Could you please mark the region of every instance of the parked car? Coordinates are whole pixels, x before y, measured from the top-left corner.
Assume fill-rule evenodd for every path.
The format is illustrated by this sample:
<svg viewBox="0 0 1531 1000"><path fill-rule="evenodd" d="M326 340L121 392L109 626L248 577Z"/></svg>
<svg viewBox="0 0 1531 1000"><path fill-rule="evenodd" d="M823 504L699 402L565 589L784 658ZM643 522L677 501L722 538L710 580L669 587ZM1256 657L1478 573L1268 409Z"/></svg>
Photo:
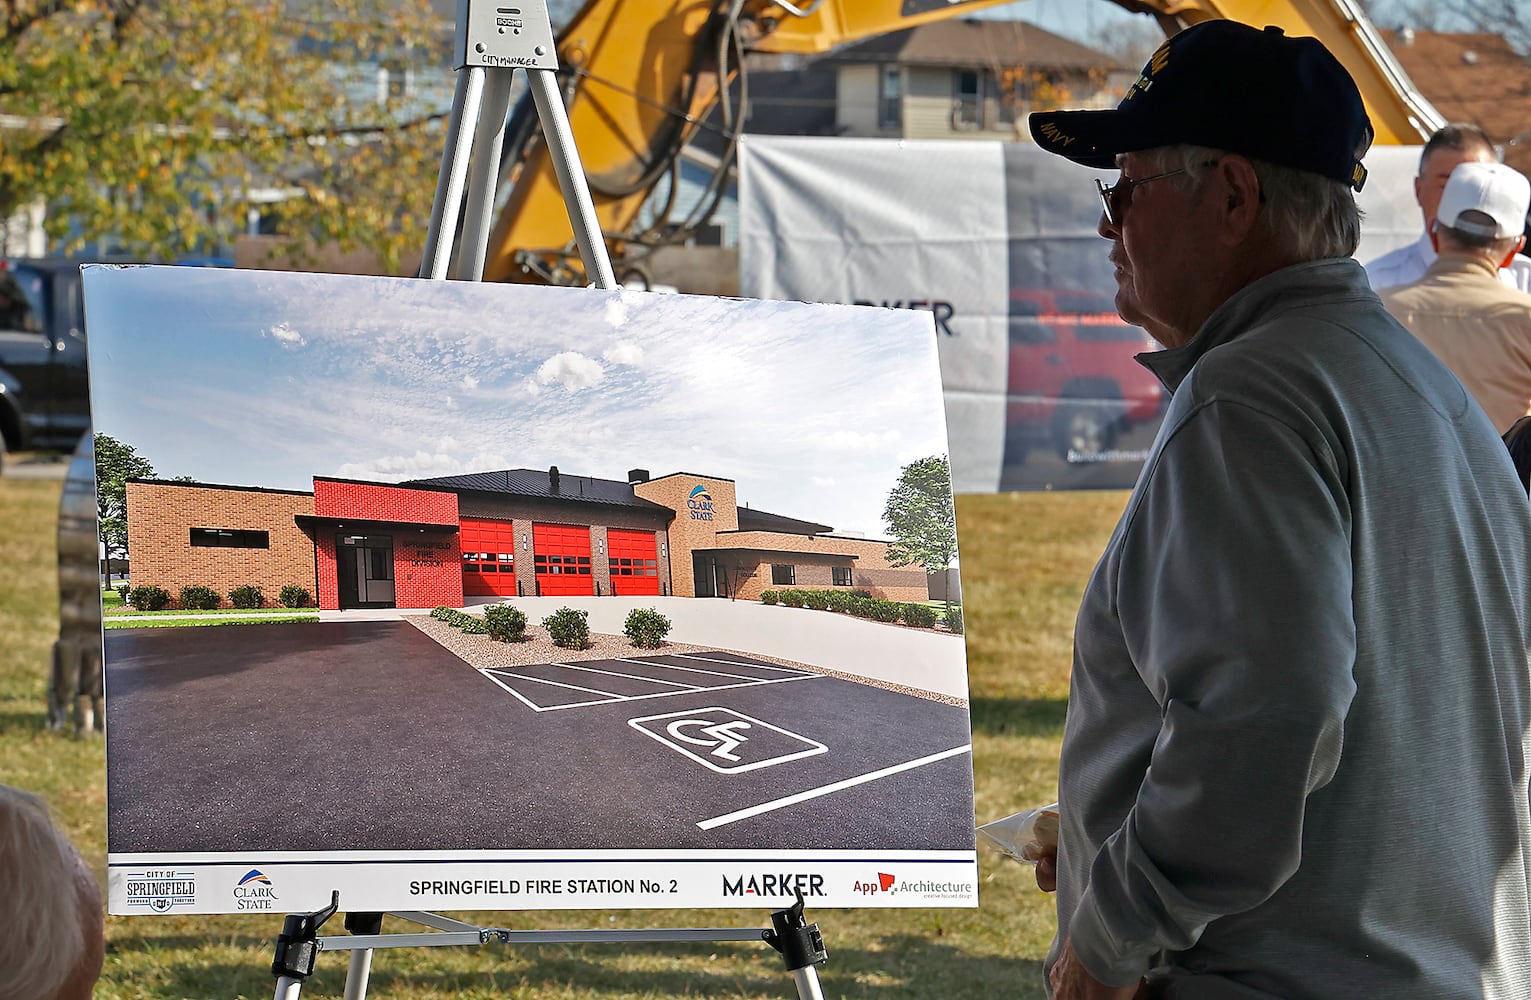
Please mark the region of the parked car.
<svg viewBox="0 0 1531 1000"><path fill-rule="evenodd" d="M1006 463L1018 465L1032 448L1049 447L1066 461L1086 461L1113 448L1120 433L1136 424L1159 418L1168 397L1157 378L1134 359L1136 354L1158 348L1144 330L1121 321L1107 292L1014 289L1010 300L1007 390Z"/></svg>
<svg viewBox="0 0 1531 1000"><path fill-rule="evenodd" d="M72 451L89 427L89 394L86 363L86 339L80 277L77 261L0 258L0 456L4 451L43 450Z"/></svg>

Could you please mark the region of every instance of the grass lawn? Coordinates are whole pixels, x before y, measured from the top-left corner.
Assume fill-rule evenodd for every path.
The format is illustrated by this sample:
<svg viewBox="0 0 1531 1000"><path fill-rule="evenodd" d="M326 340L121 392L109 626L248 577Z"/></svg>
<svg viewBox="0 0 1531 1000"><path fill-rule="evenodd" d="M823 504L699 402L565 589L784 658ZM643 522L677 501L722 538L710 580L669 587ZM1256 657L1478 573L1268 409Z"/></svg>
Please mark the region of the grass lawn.
<svg viewBox="0 0 1531 1000"><path fill-rule="evenodd" d="M1054 799L1074 616L1084 582L1126 500L1124 491L963 496L957 501L971 693L977 818L983 822ZM1041 998L1040 962L1055 927L1049 898L1036 891L1029 868L981 854L980 906L975 909L824 909L807 911L823 932L830 961L819 969L824 995L833 998ZM58 630L55 544L59 482L0 478L0 675L0 780L41 793L105 884L105 777L102 743L46 733L44 693L50 646ZM793 980L767 945L704 942L660 945L555 945L384 950L374 960L369 996L423 1000L622 1000L659 997L778 998L795 996ZM222 916L108 917L108 953L97 999L270 997L275 986L269 970L281 918ZM476 923L517 928L742 927L767 925L768 910L650 911L449 914ZM304 997L341 997L347 968L346 954L322 953ZM384 932L418 931L416 926L385 919ZM339 917L321 933L342 934Z"/></svg>

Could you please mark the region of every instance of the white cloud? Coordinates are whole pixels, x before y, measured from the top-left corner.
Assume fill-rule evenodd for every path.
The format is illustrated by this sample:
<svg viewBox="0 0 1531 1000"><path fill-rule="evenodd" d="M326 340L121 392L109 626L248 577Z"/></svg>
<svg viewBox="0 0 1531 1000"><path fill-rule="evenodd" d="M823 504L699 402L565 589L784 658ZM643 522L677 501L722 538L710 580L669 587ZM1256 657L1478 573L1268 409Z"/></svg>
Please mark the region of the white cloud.
<svg viewBox="0 0 1531 1000"><path fill-rule="evenodd" d="M476 388L479 384L480 380L471 374L463 375L462 381L463 385L470 390Z"/></svg>
<svg viewBox="0 0 1531 1000"><path fill-rule="evenodd" d="M885 452L898 443L901 435L897 430L892 429L879 432L860 432L841 429L820 438L820 444L830 450L856 452Z"/></svg>
<svg viewBox="0 0 1531 1000"><path fill-rule="evenodd" d="M565 351L551 357L538 368L535 376L538 383L545 385L560 384L570 391L576 391L593 387L600 382L605 372L598 362L581 353L574 351Z"/></svg>
<svg viewBox="0 0 1531 1000"><path fill-rule="evenodd" d="M275 325L269 329L268 334L282 346L291 349L305 347L307 343L306 339L288 323L283 322Z"/></svg>
<svg viewBox="0 0 1531 1000"><path fill-rule="evenodd" d="M834 477L816 476L812 476L811 483L816 487L826 489L832 488L837 485L837 481Z"/></svg>
<svg viewBox="0 0 1531 1000"><path fill-rule="evenodd" d="M412 455L398 455L384 456L367 461L342 464L336 474L343 478L353 478L369 480L396 481L456 474L464 471L460 461L447 454L434 454L418 451Z"/></svg>
<svg viewBox="0 0 1531 1000"><path fill-rule="evenodd" d="M614 364L627 365L636 365L642 361L644 355L641 347L633 342L625 341L614 345L603 352L603 357L608 361Z"/></svg>
<svg viewBox="0 0 1531 1000"><path fill-rule="evenodd" d="M610 298L607 302L605 308L605 321L612 328L619 328L626 324L629 316L628 306L623 296L619 294Z"/></svg>

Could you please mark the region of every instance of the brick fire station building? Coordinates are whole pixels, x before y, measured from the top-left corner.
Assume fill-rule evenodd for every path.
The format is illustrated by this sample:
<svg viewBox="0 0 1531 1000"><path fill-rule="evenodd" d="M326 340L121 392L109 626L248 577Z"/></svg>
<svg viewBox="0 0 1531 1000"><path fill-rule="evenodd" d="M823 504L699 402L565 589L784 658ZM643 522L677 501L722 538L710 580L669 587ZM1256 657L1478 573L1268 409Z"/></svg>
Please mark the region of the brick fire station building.
<svg viewBox="0 0 1531 1000"><path fill-rule="evenodd" d="M385 484L315 476L312 492L132 479L126 489L129 547L134 585L158 585L176 596L183 585L205 585L222 594L244 584L260 585L270 604L289 583L309 589L321 609L462 607L471 598L578 595L729 597L756 599L766 588L861 589L894 601L924 601L928 594L924 568L890 566L885 541L835 535L830 526L737 506L734 481L682 472L653 479L642 468L630 471L627 482L561 474L556 466L546 470L515 469Z"/></svg>

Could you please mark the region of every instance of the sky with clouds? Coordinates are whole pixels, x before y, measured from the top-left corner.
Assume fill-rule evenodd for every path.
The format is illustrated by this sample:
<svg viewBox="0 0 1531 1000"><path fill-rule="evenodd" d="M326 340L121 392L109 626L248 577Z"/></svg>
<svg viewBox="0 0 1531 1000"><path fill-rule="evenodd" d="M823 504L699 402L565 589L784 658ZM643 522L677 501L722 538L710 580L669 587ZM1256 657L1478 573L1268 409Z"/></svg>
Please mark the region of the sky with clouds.
<svg viewBox="0 0 1531 1000"><path fill-rule="evenodd" d="M84 272L95 429L134 447L164 479L184 475L206 483L310 490L315 474L382 482L515 468L559 467L562 473L624 481L628 469L645 468L656 476L682 471L734 479L740 505L833 525L839 531L886 536L880 513L903 465L947 450L934 329L928 312L650 293L201 268L90 266Z"/></svg>

